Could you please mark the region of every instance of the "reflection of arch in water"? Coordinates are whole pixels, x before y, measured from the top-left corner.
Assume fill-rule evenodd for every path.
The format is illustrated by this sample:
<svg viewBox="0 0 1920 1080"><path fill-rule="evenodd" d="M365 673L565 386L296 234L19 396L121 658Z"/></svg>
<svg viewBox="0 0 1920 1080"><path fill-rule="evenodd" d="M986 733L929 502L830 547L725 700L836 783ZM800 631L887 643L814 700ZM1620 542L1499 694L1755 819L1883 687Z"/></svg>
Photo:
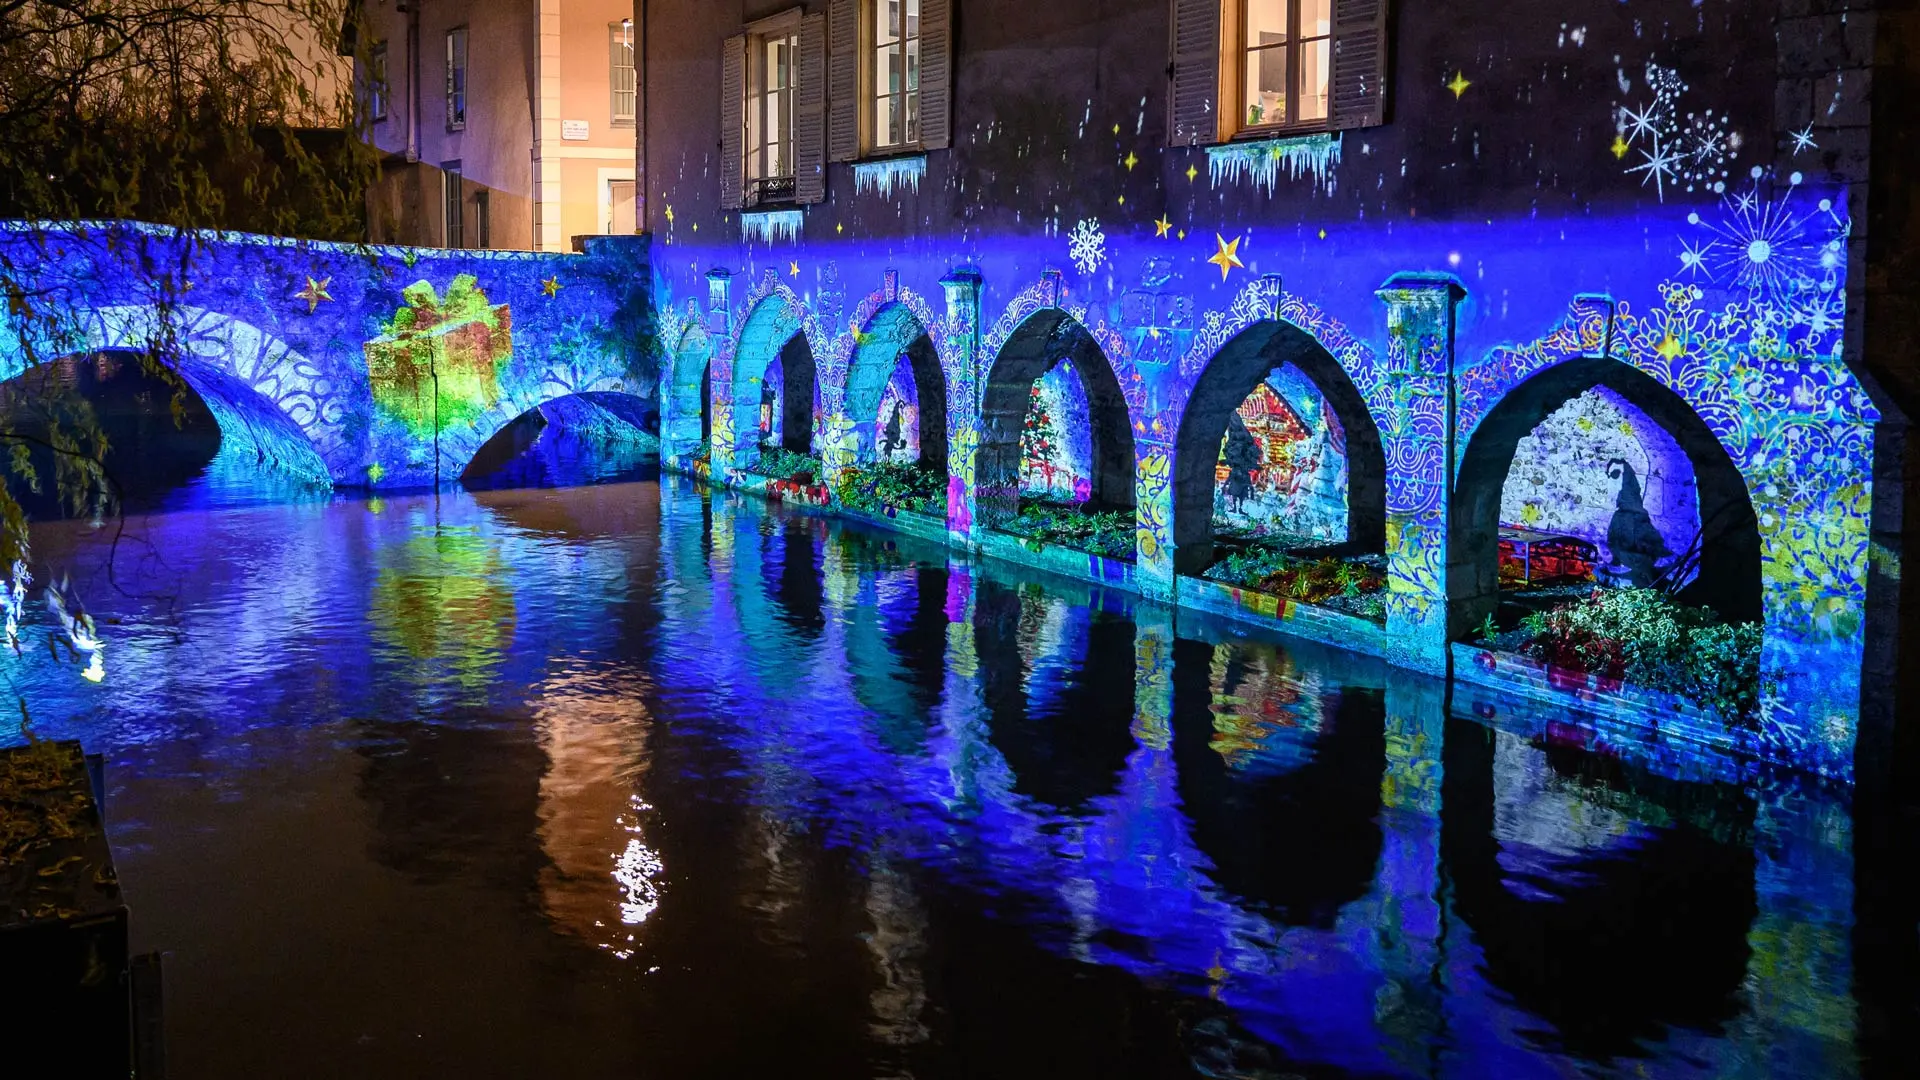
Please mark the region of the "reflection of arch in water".
<svg viewBox="0 0 1920 1080"><path fill-rule="evenodd" d="M1332 927L1341 908L1370 892L1384 842L1380 795L1386 765L1385 704L1379 692L1303 685L1284 654L1265 646L1209 645L1182 639L1174 642L1174 748L1183 809L1192 822L1192 840L1213 862L1213 879L1288 924Z"/></svg>
<svg viewBox="0 0 1920 1080"><path fill-rule="evenodd" d="M1453 887L1454 911L1469 928L1485 960L1486 977L1525 1009L1555 1025L1559 1043L1584 1056L1633 1054L1637 1040L1660 1038L1669 1027L1712 1028L1742 1013L1739 994L1749 968L1748 932L1757 912L1752 798L1735 787L1670 781L1584 752L1554 749L1543 752L1471 721L1453 720L1447 726L1442 757L1441 858ZM1571 831L1559 837L1512 834L1519 822L1540 822L1537 814L1497 814L1496 803L1519 789L1569 792L1584 816L1603 816L1628 825L1622 829Z"/></svg>
<svg viewBox="0 0 1920 1080"><path fill-rule="evenodd" d="M983 577L977 587L974 627L981 689L986 705L989 738L1013 772L1013 790L1068 813L1082 812L1097 798L1114 793L1128 758L1137 745L1133 735L1134 681L1114 674L1133 670L1134 636L1131 622L1082 607L1048 603L1048 598Z"/></svg>
<svg viewBox="0 0 1920 1080"><path fill-rule="evenodd" d="M1211 563L1217 463L1231 417L1271 371L1290 364L1306 375L1327 401L1348 441L1347 542L1355 551L1376 552L1385 548L1386 462L1379 430L1355 375L1315 333L1286 318L1265 318L1252 321L1203 359L1181 409L1174 458L1171 534L1176 573L1198 574Z"/></svg>
<svg viewBox="0 0 1920 1080"><path fill-rule="evenodd" d="M1017 514L1022 468L1022 438L1032 387L1061 361L1069 362L1085 392L1089 411L1084 418L1067 417L1067 424L1083 419L1090 429L1092 450L1090 503L1097 507L1130 509L1135 505L1133 417L1114 355L1116 340L1104 347L1073 313L1060 307L1043 307L1029 313L1015 327L997 327L990 340L1005 340L993 356L983 395L976 477L977 503L983 524L997 525Z"/></svg>
<svg viewBox="0 0 1920 1080"><path fill-rule="evenodd" d="M660 444L647 430L657 422L652 402L640 396L619 392L590 392L557 397L529 410L505 424L476 450L461 472L461 479L467 483L509 482L509 477L495 475L519 458L526 468L515 467L510 482L530 486L556 486L583 480L595 474L594 463L570 460L583 455L601 459L597 464L608 471L624 472L631 454L653 454ZM523 455L539 446L551 451L553 461L524 459ZM629 456L616 453L618 447L630 451Z"/></svg>
<svg viewBox="0 0 1920 1080"><path fill-rule="evenodd" d="M1505 483L1519 443L1562 406L1598 386L1620 397L1651 419L1677 443L1697 484L1701 534L1690 559L1684 552L1679 557L1697 565L1697 574L1680 594L1681 600L1710 606L1732 621L1761 619L1760 536L1745 481L1719 437L1680 395L1639 369L1607 356L1573 356L1537 370L1510 388L1480 419L1466 442L1455 487L1449 537L1450 633L1459 637L1477 625L1498 606L1498 526Z"/></svg>

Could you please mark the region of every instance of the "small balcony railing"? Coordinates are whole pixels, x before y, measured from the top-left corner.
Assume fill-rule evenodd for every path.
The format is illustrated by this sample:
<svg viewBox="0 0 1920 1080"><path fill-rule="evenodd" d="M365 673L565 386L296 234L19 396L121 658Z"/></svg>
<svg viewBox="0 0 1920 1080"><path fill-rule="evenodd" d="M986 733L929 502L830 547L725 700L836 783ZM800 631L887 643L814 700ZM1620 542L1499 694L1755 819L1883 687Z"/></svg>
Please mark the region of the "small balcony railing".
<svg viewBox="0 0 1920 1080"><path fill-rule="evenodd" d="M793 176L760 178L750 181L747 193L749 206L757 207L762 206L794 203L797 199L797 189L796 180Z"/></svg>

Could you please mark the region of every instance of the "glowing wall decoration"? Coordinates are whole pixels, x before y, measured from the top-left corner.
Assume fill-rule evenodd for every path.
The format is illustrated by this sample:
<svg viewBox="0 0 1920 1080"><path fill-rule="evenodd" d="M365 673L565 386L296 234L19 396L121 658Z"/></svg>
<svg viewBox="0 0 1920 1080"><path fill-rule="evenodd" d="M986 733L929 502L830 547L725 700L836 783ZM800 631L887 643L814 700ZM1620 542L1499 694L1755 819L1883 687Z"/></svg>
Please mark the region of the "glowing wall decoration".
<svg viewBox="0 0 1920 1080"><path fill-rule="evenodd" d="M636 238L592 238L585 254L359 247L228 233L189 233L131 222L37 223L0 223L0 253L38 296L34 321L11 315L0 337L0 379L15 377L26 365L93 351L145 351L156 342L168 350L167 361L205 401L220 427L224 448L312 484L399 489L455 480L487 439L518 417L550 401L576 394L619 394L635 400L654 398L660 366L653 344L645 242Z"/></svg>

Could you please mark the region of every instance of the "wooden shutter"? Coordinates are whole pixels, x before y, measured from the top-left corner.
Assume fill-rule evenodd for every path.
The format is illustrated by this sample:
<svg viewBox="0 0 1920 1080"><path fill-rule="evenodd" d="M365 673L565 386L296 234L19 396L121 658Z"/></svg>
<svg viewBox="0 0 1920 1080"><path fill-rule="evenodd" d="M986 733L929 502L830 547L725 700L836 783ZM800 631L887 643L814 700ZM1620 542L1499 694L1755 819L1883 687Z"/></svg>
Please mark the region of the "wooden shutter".
<svg viewBox="0 0 1920 1080"><path fill-rule="evenodd" d="M833 162L852 162L860 155L859 123L859 37L861 0L832 0L828 12L828 155Z"/></svg>
<svg viewBox="0 0 1920 1080"><path fill-rule="evenodd" d="M1217 142L1219 130L1218 107L1221 43L1221 0L1172 0L1172 59L1169 101L1169 141L1174 146Z"/></svg>
<svg viewBox="0 0 1920 1080"><path fill-rule="evenodd" d="M952 21L950 0L921 0L918 86L919 90L919 141L924 149L944 149L951 145L951 87Z"/></svg>
<svg viewBox="0 0 1920 1080"><path fill-rule="evenodd" d="M720 161L717 169L721 184L721 208L726 209L740 209L744 203L745 152L744 145L747 46L744 34L727 38L723 46L722 81L720 92Z"/></svg>
<svg viewBox="0 0 1920 1080"><path fill-rule="evenodd" d="M1385 121L1389 0L1334 0L1333 19L1330 128L1338 130L1380 125Z"/></svg>
<svg viewBox="0 0 1920 1080"><path fill-rule="evenodd" d="M800 22L795 113L795 169L797 201L808 204L824 201L826 186L826 134L827 22L825 14L806 15Z"/></svg>

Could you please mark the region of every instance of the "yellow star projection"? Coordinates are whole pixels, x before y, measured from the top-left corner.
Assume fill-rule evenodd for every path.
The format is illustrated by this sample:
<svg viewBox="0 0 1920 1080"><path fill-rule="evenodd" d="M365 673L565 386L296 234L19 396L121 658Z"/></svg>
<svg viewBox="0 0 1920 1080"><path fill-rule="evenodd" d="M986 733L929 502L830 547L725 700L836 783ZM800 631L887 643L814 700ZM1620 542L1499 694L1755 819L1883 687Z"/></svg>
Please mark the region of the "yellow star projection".
<svg viewBox="0 0 1920 1080"><path fill-rule="evenodd" d="M315 313L320 302L333 300L329 292L331 276L317 280L310 275L306 279L306 286L295 294L295 298L305 300L309 305L309 314Z"/></svg>
<svg viewBox="0 0 1920 1080"><path fill-rule="evenodd" d="M1233 268L1245 268L1237 254L1237 248L1243 237L1236 237L1233 241L1228 241L1217 233L1216 238L1218 250L1207 261L1219 267L1224 282Z"/></svg>

